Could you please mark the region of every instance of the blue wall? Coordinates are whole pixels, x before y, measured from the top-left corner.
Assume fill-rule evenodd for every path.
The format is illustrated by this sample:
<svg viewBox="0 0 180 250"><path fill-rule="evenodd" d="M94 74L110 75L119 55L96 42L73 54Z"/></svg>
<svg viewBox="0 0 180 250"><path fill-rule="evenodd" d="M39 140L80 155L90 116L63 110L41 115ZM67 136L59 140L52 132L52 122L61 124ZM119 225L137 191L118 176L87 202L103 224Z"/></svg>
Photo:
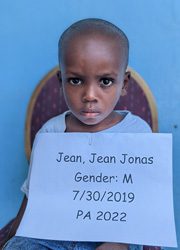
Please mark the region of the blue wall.
<svg viewBox="0 0 180 250"><path fill-rule="evenodd" d="M179 215L180 207L180 190L178 180L180 180L180 159L179 155L180 149L180 134L179 130L180 120L180 45L180 0L153 0L149 1L141 0L97 0L50 0L38 0L26 1L22 0L16 1L10 0L0 1L0 118L0 227L2 227L11 218L15 216L21 203L22 195L20 191L20 187L27 173L28 168L25 156L24 147L24 125L27 106L33 89L46 72L57 65L57 43L60 33L69 25L73 22L80 19L90 17L97 17L106 19L120 26L126 33L129 38L131 47L130 56L130 66L134 68L148 83L156 98L159 114L159 128L160 132L168 132L173 133L174 139L174 193L176 221L178 240L180 245L180 219Z"/></svg>

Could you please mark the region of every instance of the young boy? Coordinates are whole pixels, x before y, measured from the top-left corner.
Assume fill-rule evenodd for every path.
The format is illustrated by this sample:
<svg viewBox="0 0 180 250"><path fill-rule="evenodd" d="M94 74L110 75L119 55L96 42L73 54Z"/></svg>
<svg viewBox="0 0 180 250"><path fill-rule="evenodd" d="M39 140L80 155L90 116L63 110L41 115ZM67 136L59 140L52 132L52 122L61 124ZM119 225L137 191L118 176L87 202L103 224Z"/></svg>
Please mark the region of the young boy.
<svg viewBox="0 0 180 250"><path fill-rule="evenodd" d="M114 108L121 95L125 96L130 75L126 70L128 62L128 56L129 44L126 35L117 27L106 21L98 19L85 19L71 25L62 35L59 42L59 60L60 70L58 75L69 111L51 119L43 126L39 133L58 132L109 132L132 133L151 132L150 128L143 120L127 111L114 111ZM117 243L108 243L78 242L72 242L32 239L23 237L13 237L8 243L4 249L8 250L11 249L76 249L119 250L127 250L129 245ZM24 198L23 204L17 217L17 221L15 225L13 234L16 230L22 217L28 199ZM29 177L23 186L23 190L28 198L28 189ZM131 244L129 247L133 247Z"/></svg>

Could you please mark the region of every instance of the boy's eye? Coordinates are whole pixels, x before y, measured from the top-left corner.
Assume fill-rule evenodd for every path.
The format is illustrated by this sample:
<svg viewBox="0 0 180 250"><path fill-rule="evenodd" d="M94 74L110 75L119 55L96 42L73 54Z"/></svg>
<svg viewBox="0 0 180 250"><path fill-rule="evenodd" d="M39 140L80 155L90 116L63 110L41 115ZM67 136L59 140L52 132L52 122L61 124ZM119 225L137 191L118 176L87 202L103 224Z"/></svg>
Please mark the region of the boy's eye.
<svg viewBox="0 0 180 250"><path fill-rule="evenodd" d="M112 85L114 81L112 78L101 78L100 81L101 85L105 87L107 86L107 87Z"/></svg>
<svg viewBox="0 0 180 250"><path fill-rule="evenodd" d="M78 78L70 78L69 77L68 82L73 85L78 85L82 84L82 80Z"/></svg>

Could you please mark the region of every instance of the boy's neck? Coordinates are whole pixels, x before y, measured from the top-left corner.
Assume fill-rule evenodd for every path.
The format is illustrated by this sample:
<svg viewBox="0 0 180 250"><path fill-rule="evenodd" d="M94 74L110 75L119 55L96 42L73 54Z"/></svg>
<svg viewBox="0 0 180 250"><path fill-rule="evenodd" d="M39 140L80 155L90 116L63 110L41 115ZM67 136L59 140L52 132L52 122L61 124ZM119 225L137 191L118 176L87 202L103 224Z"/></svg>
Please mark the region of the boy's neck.
<svg viewBox="0 0 180 250"><path fill-rule="evenodd" d="M78 120L72 113L68 114L65 118L66 126L66 132L97 132L102 131L111 127L119 123L124 117L120 114L114 111L106 118L107 119L103 122L103 126L102 123L97 124L93 125L87 125Z"/></svg>

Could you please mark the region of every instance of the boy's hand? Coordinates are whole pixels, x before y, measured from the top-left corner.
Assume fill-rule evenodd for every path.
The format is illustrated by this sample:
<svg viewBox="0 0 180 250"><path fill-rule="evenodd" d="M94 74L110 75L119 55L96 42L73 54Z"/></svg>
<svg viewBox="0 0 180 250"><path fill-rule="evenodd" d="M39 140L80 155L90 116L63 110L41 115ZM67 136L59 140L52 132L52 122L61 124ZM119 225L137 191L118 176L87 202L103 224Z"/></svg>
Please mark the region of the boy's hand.
<svg viewBox="0 0 180 250"><path fill-rule="evenodd" d="M96 250L128 250L128 244L114 243L103 243L103 244L96 248Z"/></svg>

